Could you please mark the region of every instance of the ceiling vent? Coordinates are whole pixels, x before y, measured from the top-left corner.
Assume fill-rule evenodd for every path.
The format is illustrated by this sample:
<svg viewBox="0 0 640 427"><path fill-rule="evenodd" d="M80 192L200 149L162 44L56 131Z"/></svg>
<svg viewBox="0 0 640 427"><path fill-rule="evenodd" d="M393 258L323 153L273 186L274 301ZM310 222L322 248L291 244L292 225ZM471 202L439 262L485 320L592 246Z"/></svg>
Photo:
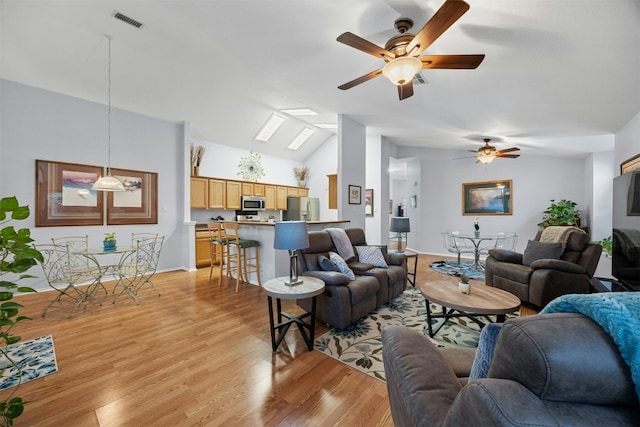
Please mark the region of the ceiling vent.
<svg viewBox="0 0 640 427"><path fill-rule="evenodd" d="M428 84L428 82L421 73L417 73L414 77L413 80L413 84L416 85L423 85Z"/></svg>
<svg viewBox="0 0 640 427"><path fill-rule="evenodd" d="M139 29L143 27L145 25L133 19L116 11L114 15L115 18L132 26Z"/></svg>

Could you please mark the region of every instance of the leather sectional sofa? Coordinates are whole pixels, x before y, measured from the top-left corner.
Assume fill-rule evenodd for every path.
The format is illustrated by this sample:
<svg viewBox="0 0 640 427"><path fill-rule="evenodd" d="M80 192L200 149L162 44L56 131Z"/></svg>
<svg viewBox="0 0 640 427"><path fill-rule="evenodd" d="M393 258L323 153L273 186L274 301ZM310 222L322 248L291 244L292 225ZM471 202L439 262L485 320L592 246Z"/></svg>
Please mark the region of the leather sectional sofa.
<svg viewBox="0 0 640 427"><path fill-rule="evenodd" d="M581 314L571 313L556 313L522 317L505 322L497 339L486 377L464 380L459 378L469 374L474 357L467 357L465 370L461 358L470 354L440 350L424 335L405 327L389 326L382 330L383 358L392 415L396 426L626 426L640 426L640 408L630 369L624 361L612 338L598 324ZM450 355L455 355L458 360L450 360Z"/></svg>
<svg viewBox="0 0 640 427"><path fill-rule="evenodd" d="M355 274L355 280L350 280L343 273L323 270L319 262L319 256L329 257L329 252L336 252L337 250L329 233L325 230L308 232L310 247L299 251L298 259L298 273L303 276L309 276L319 278L325 282L325 292L318 297L317 304L316 317L334 327L344 329L369 313L377 307L402 293L406 287L407 279L407 265L404 253L387 253L386 246L380 246L388 267L386 268L375 267L367 263L360 262L357 252L355 257L345 260ZM367 246L364 230L357 228L345 229L352 246ZM298 305L307 310L311 310L311 299L298 300Z"/></svg>

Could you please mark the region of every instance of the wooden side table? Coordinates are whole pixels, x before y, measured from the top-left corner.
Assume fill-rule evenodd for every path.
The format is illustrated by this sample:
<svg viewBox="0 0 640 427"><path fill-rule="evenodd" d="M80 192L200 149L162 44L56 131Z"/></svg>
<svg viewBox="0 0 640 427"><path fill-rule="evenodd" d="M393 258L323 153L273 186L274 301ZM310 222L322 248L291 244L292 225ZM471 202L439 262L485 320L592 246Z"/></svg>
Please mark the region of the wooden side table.
<svg viewBox="0 0 640 427"><path fill-rule="evenodd" d="M407 260L408 273L407 274L407 279L412 286L415 287L415 283L417 270L418 258L418 253L409 251L405 251L405 256ZM410 268L409 263L409 259L413 259L413 269Z"/></svg>
<svg viewBox="0 0 640 427"><path fill-rule="evenodd" d="M273 351L276 351L286 334L292 324L296 324L309 350L313 350L315 331L315 321L317 296L324 291L325 285L323 281L319 279L311 277L300 277L303 281L300 285L288 286L283 283L289 279L288 277L281 277L272 279L263 284L263 289L267 293L268 299L270 323L270 328ZM312 307L311 312L305 313L299 316L294 316L282 311L281 304L281 299L291 299L296 300L312 298ZM273 298L276 298L277 314L277 324L273 311ZM310 318L308 324L304 319L308 317ZM279 333L276 337L276 329Z"/></svg>

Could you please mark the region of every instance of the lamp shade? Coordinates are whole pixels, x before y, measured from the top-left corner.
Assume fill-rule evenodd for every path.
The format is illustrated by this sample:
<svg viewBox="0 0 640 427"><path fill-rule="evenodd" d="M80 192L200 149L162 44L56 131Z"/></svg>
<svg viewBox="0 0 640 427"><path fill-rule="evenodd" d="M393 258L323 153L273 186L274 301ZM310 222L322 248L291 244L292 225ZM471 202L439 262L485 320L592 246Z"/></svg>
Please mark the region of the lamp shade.
<svg viewBox="0 0 640 427"><path fill-rule="evenodd" d="M420 59L410 56L406 56L402 57L399 57L392 60L383 67L383 75L396 85L402 85L412 80L415 75L419 72L422 67L422 63Z"/></svg>
<svg viewBox="0 0 640 427"><path fill-rule="evenodd" d="M274 249L283 249L294 250L308 248L309 244L306 221L284 221L282 222L277 222L275 226Z"/></svg>
<svg viewBox="0 0 640 427"><path fill-rule="evenodd" d="M390 231L395 232L410 232L410 225L409 218L407 217L393 217L391 218L390 227Z"/></svg>
<svg viewBox="0 0 640 427"><path fill-rule="evenodd" d="M93 184L92 189L99 191L125 191L125 188L121 181L109 174L100 178Z"/></svg>

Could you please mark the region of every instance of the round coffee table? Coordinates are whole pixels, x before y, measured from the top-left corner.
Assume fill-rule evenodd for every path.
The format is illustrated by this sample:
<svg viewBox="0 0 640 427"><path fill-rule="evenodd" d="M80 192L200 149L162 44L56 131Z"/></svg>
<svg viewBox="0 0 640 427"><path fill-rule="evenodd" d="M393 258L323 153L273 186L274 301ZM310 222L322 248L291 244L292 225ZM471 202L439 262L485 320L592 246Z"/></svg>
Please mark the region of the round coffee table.
<svg viewBox="0 0 640 427"><path fill-rule="evenodd" d="M444 281L436 281L420 284L419 288L426 301L427 319L429 336L433 337L444 325L448 319L458 317L468 317L482 327L484 323L476 317L482 315L497 315L497 322L504 322L506 314L514 312L520 307L521 303L520 299L509 292L480 283L472 283L470 294L464 294L459 291L457 283ZM442 314L431 314L430 301L442 305ZM445 319L434 331L432 327L432 319Z"/></svg>
<svg viewBox="0 0 640 427"><path fill-rule="evenodd" d="M281 277L269 280L262 285L264 290L268 297L270 324L272 344L273 351L275 351L284 338L291 325L296 324L309 350L313 350L315 331L315 320L317 296L323 293L326 284L321 280L316 278L304 276L300 276L302 283L291 286L284 284L290 277ZM296 300L312 298L312 307L311 312L303 314L299 316L294 316L282 311L281 306L281 299L291 299ZM272 298L276 298L277 312L277 325L275 322L272 304ZM309 323L304 321L305 317L310 317ZM276 329L280 334L276 338ZM288 319L283 322L283 318ZM306 330L310 333L307 335Z"/></svg>

